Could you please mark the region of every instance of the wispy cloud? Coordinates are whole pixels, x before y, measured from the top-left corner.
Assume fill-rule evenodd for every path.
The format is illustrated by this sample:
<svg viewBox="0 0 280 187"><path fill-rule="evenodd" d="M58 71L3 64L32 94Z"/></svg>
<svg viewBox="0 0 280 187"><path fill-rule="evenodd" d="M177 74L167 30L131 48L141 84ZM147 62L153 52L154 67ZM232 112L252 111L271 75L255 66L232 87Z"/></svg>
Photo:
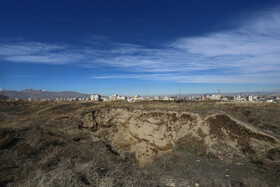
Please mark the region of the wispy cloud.
<svg viewBox="0 0 280 187"><path fill-rule="evenodd" d="M150 80L167 81L171 81L183 83L269 83L279 83L279 80L274 78L276 77L280 77L276 74L263 74L261 80L258 74L250 74L235 76L237 75L201 75L203 76L195 75L179 75L175 73L160 73L158 74L126 74L106 75L94 76L91 78L98 79L135 79Z"/></svg>
<svg viewBox="0 0 280 187"><path fill-rule="evenodd" d="M280 83L280 15L279 11L269 11L265 12L259 12L246 21L238 24L234 30L221 31L201 36L180 38L165 44L158 44L157 48L125 43L117 43L111 42L108 38L100 40L87 41L87 45L75 46L56 44L46 44L34 42L7 43L0 46L0 57L6 61L30 63L64 64L68 63L90 68L102 67L110 70L110 75L96 75L92 78L104 79L115 78L125 78L151 80L162 80L201 83L269 83L267 82ZM130 73L123 74L125 71Z"/></svg>
<svg viewBox="0 0 280 187"><path fill-rule="evenodd" d="M57 50L61 50L66 48L60 45L49 44L45 44L38 42L17 42L9 43L5 42L7 43L1 44L0 49L0 55L2 56L21 55L40 54L42 54L50 52Z"/></svg>
<svg viewBox="0 0 280 187"><path fill-rule="evenodd" d="M78 54L71 54L67 51L68 49L67 47L62 45L46 44L41 43L37 42L17 42L13 43L7 43L0 45L0 57L5 60L8 61L14 62L37 63L58 64L62 64L74 62L79 59L80 55Z"/></svg>

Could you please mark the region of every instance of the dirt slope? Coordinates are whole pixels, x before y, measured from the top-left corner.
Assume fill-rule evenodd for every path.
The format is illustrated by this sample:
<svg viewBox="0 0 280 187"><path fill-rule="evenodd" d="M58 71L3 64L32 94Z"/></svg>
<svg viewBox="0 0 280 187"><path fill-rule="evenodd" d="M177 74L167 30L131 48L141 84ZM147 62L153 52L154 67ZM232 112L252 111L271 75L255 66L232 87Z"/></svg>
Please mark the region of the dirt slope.
<svg viewBox="0 0 280 187"><path fill-rule="evenodd" d="M93 135L98 137L111 146L113 150L117 152L124 158L126 154L133 154L140 165L151 162L155 156L163 154L172 150L178 140L186 136L194 138L198 141L203 141L207 149L206 154L210 153L217 155L221 159L229 161L237 155L241 156L262 155L268 151L276 148L280 145L278 139L231 117L225 114L221 113L209 115L203 118L198 113L182 112L162 112L158 110L151 111L139 110L131 110L123 108L112 109L108 108L87 113L83 119L83 126L87 128L91 128Z"/></svg>

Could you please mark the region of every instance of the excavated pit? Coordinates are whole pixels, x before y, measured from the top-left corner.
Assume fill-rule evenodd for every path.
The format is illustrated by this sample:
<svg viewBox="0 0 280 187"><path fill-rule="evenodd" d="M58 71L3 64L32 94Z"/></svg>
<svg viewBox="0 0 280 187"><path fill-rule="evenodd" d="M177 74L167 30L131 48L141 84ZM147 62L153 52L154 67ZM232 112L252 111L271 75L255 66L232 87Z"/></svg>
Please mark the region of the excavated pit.
<svg viewBox="0 0 280 187"><path fill-rule="evenodd" d="M130 110L125 108L118 108L110 109L109 108L90 112L85 114L82 120L83 122L81 127L91 129L93 135L105 142L113 153L118 154L125 159L129 159L141 166L151 162L157 156L172 151L175 146L182 140L188 137L198 142L202 142L206 148L206 154L210 153L215 155L221 159L230 161L236 155L248 156L255 155L260 155L268 152L269 150L279 148L280 143L278 139L272 136L260 131L249 125L235 119L225 114L221 113L209 115L203 118L197 113L171 111L165 112L157 110L149 111L137 109Z"/></svg>

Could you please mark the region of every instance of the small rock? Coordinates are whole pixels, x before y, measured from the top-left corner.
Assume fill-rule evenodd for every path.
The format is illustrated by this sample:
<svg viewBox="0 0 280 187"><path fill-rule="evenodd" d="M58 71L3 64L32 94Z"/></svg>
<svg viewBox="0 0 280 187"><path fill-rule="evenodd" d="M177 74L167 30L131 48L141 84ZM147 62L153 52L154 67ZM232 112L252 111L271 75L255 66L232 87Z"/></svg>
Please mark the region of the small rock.
<svg viewBox="0 0 280 187"><path fill-rule="evenodd" d="M235 164L240 166L241 165L245 165L242 163L237 163Z"/></svg>
<svg viewBox="0 0 280 187"><path fill-rule="evenodd" d="M98 130L98 127L95 120L94 119L93 113L87 113L82 119L82 123L81 127L83 128L87 128L89 129L91 128L94 132Z"/></svg>
<svg viewBox="0 0 280 187"><path fill-rule="evenodd" d="M93 142L94 141L95 142L100 141L100 138L93 136L91 136Z"/></svg>
<svg viewBox="0 0 280 187"><path fill-rule="evenodd" d="M199 187L200 186L199 183L195 183L195 187Z"/></svg>
<svg viewBox="0 0 280 187"><path fill-rule="evenodd" d="M200 162L200 160L195 160L198 162Z"/></svg>
<svg viewBox="0 0 280 187"><path fill-rule="evenodd" d="M230 175L225 175L226 178L230 177L228 176Z"/></svg>

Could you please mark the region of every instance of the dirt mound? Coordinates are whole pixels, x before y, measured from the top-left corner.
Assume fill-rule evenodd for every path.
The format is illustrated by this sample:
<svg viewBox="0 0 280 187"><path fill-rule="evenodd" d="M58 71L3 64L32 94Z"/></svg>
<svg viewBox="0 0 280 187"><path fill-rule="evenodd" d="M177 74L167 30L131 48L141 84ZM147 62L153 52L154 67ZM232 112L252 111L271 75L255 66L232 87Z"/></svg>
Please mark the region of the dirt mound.
<svg viewBox="0 0 280 187"><path fill-rule="evenodd" d="M107 108L98 110L84 114L82 127L91 129L93 134L101 139L108 145L110 145L110 149L118 154L125 159L130 159L135 161L140 165L144 165L152 161L154 157L172 151L179 140L186 136L194 138L197 142L202 142L205 149L205 154L214 154L220 159L229 161L237 155L241 156L262 155L268 151L279 147L279 140L272 136L264 133L252 127L225 114L208 115L204 119L198 113L172 111L164 112L156 110L148 110L119 108L111 109ZM127 157L134 157L133 159Z"/></svg>
<svg viewBox="0 0 280 187"><path fill-rule="evenodd" d="M236 146L235 147L241 148L241 149L243 153L254 154L257 152L264 151L263 149L271 148L271 146L276 144L279 143L275 138L258 131L235 120L234 120L228 116L223 114L219 114L219 115L209 117L206 121L209 125L210 129L209 133L215 138L219 141L227 142L230 143L230 142L234 142Z"/></svg>

